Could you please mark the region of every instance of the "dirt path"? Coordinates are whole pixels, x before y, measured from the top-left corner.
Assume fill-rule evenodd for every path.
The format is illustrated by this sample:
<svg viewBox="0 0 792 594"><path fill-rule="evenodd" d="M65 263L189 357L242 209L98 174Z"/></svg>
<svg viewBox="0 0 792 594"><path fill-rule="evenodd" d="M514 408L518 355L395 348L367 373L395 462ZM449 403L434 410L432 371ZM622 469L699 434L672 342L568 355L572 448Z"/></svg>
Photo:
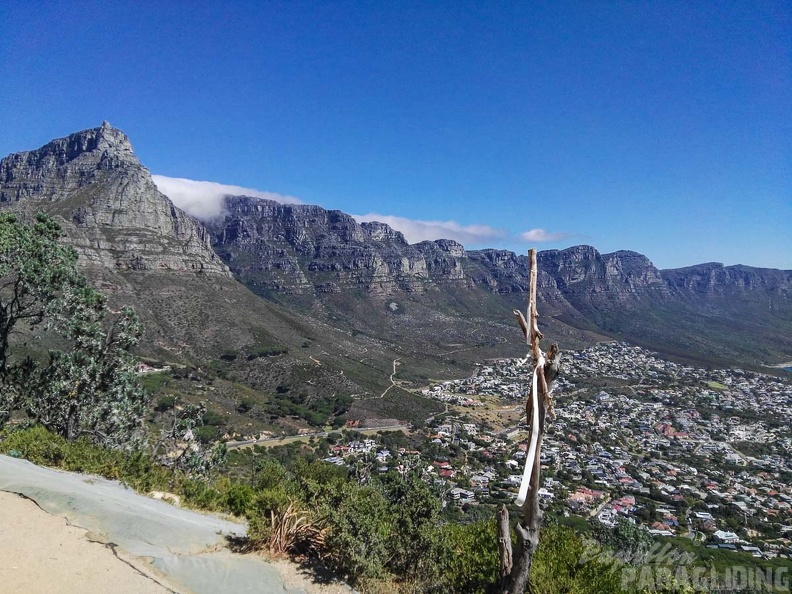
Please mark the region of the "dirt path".
<svg viewBox="0 0 792 594"><path fill-rule="evenodd" d="M395 382L394 378L397 372L397 366L401 364L399 363L400 359L398 358L393 360L393 370L390 376L391 385L378 397L383 398L387 393L388 391L397 386L396 382Z"/></svg>
<svg viewBox="0 0 792 594"><path fill-rule="evenodd" d="M0 591L9 594L104 594L108 592L138 594L163 594L173 591L145 576L116 556L111 548L86 538L86 530L68 525L65 519L53 516L40 509L33 501L12 493L0 492Z"/></svg>

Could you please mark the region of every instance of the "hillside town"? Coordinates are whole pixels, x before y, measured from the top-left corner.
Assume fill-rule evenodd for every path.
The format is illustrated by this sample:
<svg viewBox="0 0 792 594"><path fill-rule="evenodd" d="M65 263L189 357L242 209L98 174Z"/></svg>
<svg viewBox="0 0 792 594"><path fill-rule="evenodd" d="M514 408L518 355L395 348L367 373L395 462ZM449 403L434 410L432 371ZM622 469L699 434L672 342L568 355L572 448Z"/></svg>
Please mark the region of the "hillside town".
<svg viewBox="0 0 792 594"><path fill-rule="evenodd" d="M610 528L623 519L644 527L651 535L688 538L704 547L745 552L764 559L792 556L792 434L787 420L792 416L792 379L734 369L702 369L667 361L644 349L623 343L603 343L585 350L565 354L554 394L556 419L549 421L541 454L543 485L538 494L548 512L564 517L577 516ZM530 364L520 360L502 360L479 366L473 377L439 383L423 390L423 395L446 403L447 412L429 420L428 425L397 441L389 432L333 444L327 462L354 467L357 473L418 470L444 492L446 503L468 511L482 504L510 502L517 494L525 458L528 433L523 410Z"/></svg>

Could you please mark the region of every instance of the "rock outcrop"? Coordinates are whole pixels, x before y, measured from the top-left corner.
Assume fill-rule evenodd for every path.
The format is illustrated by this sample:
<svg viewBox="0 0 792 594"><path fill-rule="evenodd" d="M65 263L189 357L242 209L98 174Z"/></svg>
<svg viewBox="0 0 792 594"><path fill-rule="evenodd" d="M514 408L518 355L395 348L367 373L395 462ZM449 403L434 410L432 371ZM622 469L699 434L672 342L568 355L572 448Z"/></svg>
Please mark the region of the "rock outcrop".
<svg viewBox="0 0 792 594"><path fill-rule="evenodd" d="M83 266L91 266L96 270L142 270L161 269L179 272L216 274L230 276L227 268L211 249L208 233L203 225L176 207L155 186L147 169L140 164L126 135L105 122L100 127L87 130L51 142L39 149L10 155L0 161L0 208L10 209L26 217L41 211L55 216L64 227L70 241L81 255Z"/></svg>
<svg viewBox="0 0 792 594"><path fill-rule="evenodd" d="M464 249L460 244L447 240L410 245L399 232L382 223L357 223L352 216L336 210L326 210L317 206L281 204L270 200L240 196L229 196L225 198L224 217L207 223L213 235L215 249L239 279L258 293L306 294L331 293L359 290L372 295L389 295L397 292L420 293L432 282L464 279L462 264Z"/></svg>

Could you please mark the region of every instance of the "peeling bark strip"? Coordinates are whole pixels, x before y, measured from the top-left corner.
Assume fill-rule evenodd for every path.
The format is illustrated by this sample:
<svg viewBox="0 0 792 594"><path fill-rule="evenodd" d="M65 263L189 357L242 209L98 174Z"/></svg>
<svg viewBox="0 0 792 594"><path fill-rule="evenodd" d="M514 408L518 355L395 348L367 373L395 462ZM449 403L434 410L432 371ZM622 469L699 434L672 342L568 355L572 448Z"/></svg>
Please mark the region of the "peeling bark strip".
<svg viewBox="0 0 792 594"><path fill-rule="evenodd" d="M528 319L519 311L514 312L520 326L530 347L534 365L531 394L526 404L527 417L531 425L531 438L522 482L516 504L522 507L522 518L515 528L517 552L513 554L509 526L509 518L506 505L500 509L497 516L501 577L500 591L504 594L522 594L531 588L529 582L533 555L538 546L542 515L539 505L538 492L540 481L540 452L547 410L552 408L550 393L552 382L557 375L560 356L557 345L551 345L547 359L540 348L539 341L544 337L538 329L536 300L537 286L537 265L536 250L529 250L530 265L530 281Z"/></svg>
<svg viewBox="0 0 792 594"><path fill-rule="evenodd" d="M534 467L534 461L537 457L540 429L539 415L536 412L539 406L538 390L539 388L539 370L544 366L544 357L540 356L539 361L536 363L533 375L531 395L527 403L526 418L530 419L532 426L530 444L527 454L523 476L517 498L514 503L521 508L526 501Z"/></svg>

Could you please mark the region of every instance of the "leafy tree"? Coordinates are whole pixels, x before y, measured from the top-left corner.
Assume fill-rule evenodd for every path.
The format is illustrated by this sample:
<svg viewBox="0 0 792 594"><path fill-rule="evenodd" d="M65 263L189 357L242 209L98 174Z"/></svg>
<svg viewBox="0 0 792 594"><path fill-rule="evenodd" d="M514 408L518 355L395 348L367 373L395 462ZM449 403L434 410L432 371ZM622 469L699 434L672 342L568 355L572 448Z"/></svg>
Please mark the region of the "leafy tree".
<svg viewBox="0 0 792 594"><path fill-rule="evenodd" d="M138 382L135 367L136 362L129 349L137 343L142 327L132 309L124 309L108 331L103 330L104 298L92 289L86 288L80 302L72 308L72 315L62 328L62 334L73 342L71 351L50 351L47 364L36 363L32 358L25 359L10 376L15 380L18 406L39 423L71 441L84 434L96 443L113 448L125 448L138 445L143 438L142 427L148 399Z"/></svg>
<svg viewBox="0 0 792 594"><path fill-rule="evenodd" d="M35 326L60 310L71 292L86 284L76 270L77 253L73 250L58 243L61 233L60 227L50 218L39 214L34 225L30 226L19 223L13 215L0 214L0 376L6 376L9 371L10 339L18 323L23 322L30 326Z"/></svg>
<svg viewBox="0 0 792 594"><path fill-rule="evenodd" d="M22 410L33 420L71 441L83 435L100 445L116 448L132 448L140 444L147 397L138 382L135 372L136 361L131 352L142 334L142 325L132 308L126 308L109 319L106 298L88 284L76 268L77 254L73 249L58 243L62 233L56 222L44 215L38 215L33 225L21 224L11 215L0 215L0 375L6 406L0 401L0 410L13 408ZM11 355L11 334L21 327L32 328L43 323L71 347L67 350L51 350L44 362L29 356L20 359Z"/></svg>

